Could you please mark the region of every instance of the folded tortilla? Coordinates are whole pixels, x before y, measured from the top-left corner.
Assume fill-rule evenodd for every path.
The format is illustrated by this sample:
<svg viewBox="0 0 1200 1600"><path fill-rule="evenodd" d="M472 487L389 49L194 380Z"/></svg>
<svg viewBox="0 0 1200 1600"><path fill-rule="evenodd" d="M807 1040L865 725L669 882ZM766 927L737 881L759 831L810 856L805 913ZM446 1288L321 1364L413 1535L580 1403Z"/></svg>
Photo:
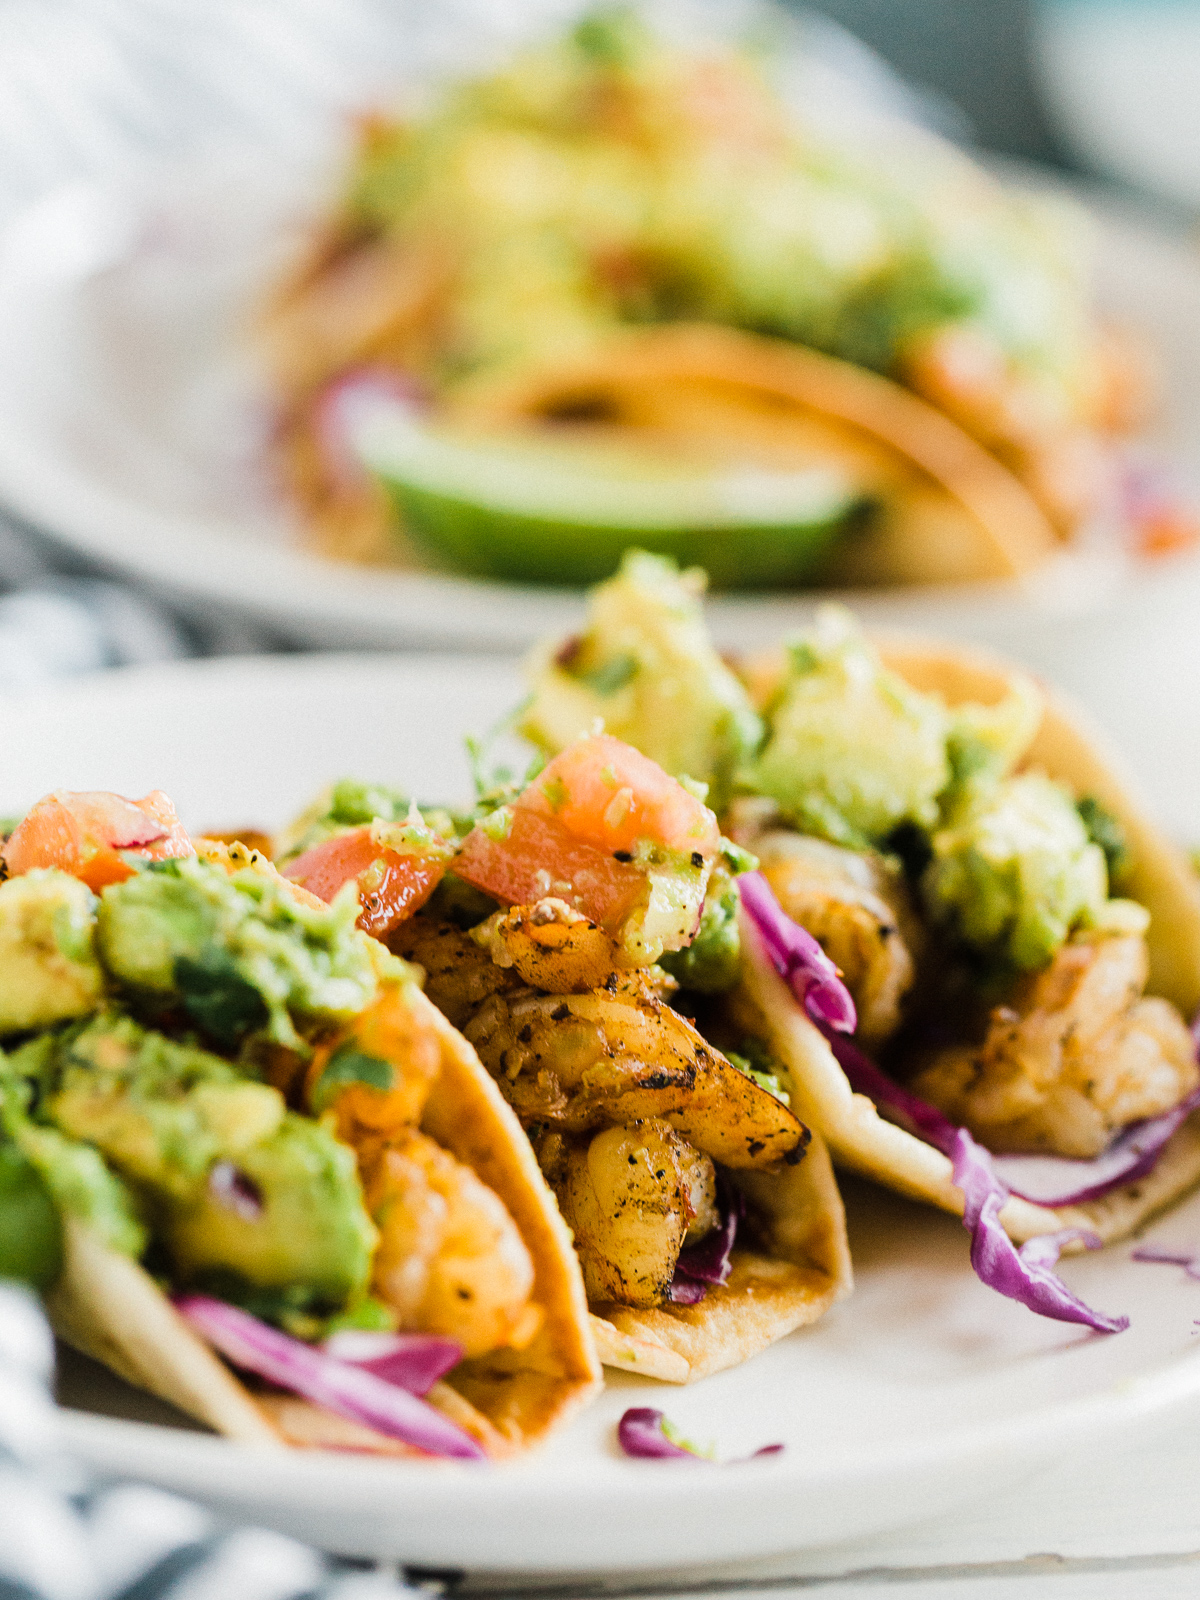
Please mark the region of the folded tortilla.
<svg viewBox="0 0 1200 1600"><path fill-rule="evenodd" d="M533 1342L522 1351L504 1351L463 1361L426 1397L496 1457L537 1443L586 1403L600 1387L600 1373L580 1273L569 1235L517 1120L470 1046L415 987L411 999L438 1035L442 1060L420 1123L421 1130L474 1171L504 1202L533 1258L535 1273L532 1301L543 1311L544 1322ZM338 1448L428 1459L422 1452L293 1396L264 1392L242 1381L190 1327L141 1265L101 1244L80 1222L68 1220L64 1272L46 1299L51 1322L65 1341L222 1434L251 1444Z"/></svg>
<svg viewBox="0 0 1200 1600"><path fill-rule="evenodd" d="M745 1197L761 1235L754 1246L733 1249L731 1278L722 1286L709 1286L704 1299L696 1304L643 1309L604 1303L593 1308L592 1325L602 1363L674 1383L687 1383L741 1363L787 1334L814 1321L852 1289L852 1273L843 1206L826 1146L815 1132L801 1162L772 1172L721 1170Z"/></svg>
<svg viewBox="0 0 1200 1600"><path fill-rule="evenodd" d="M445 402L441 414L446 423L495 430L566 422L639 436L712 450L715 458L793 466L842 466L880 505L871 525L838 544L827 578L842 583L925 583L1013 578L1038 566L1059 547L1058 536L1033 497L1013 473L943 412L884 376L793 343L708 324L679 323L618 333L577 353L465 382Z"/></svg>
<svg viewBox="0 0 1200 1600"><path fill-rule="evenodd" d="M882 1117L869 1097L854 1093L826 1040L809 1020L764 953L755 931L743 912L743 977L735 1003L744 1017L755 1018L791 1079L793 1110L825 1138L835 1161L912 1197L962 1215L962 1195L952 1181L949 1157ZM1127 774L1076 709L1045 695L1039 724L1021 764L1066 783L1077 796L1093 796L1115 815L1124 830L1132 864L1122 890L1152 914L1147 936L1151 966L1147 992L1170 1000L1189 1018L1200 1004L1200 883L1185 856L1155 827ZM1106 1243L1121 1239L1200 1182L1200 1113L1195 1113L1173 1137L1150 1175L1080 1206L1051 1209L1012 1197L1000 1219L1017 1242L1068 1227L1089 1228ZM950 705L968 701L994 705L1019 687L1028 694L1028 680L996 660L919 641L883 644L883 662L918 690L939 695Z"/></svg>

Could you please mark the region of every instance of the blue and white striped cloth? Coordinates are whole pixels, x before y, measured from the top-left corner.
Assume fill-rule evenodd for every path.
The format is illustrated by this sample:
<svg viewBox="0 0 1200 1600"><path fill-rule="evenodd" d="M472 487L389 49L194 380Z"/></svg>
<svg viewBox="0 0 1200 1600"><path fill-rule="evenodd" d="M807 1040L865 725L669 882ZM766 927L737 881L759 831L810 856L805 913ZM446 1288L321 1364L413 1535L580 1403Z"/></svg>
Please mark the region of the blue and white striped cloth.
<svg viewBox="0 0 1200 1600"><path fill-rule="evenodd" d="M50 1332L34 1297L18 1287L0 1283L0 1600L400 1600L418 1593L384 1572L353 1570L274 1532L252 1528L230 1528L189 1502L144 1485L90 1483L62 1452L56 1410L49 1391L54 1351Z"/></svg>

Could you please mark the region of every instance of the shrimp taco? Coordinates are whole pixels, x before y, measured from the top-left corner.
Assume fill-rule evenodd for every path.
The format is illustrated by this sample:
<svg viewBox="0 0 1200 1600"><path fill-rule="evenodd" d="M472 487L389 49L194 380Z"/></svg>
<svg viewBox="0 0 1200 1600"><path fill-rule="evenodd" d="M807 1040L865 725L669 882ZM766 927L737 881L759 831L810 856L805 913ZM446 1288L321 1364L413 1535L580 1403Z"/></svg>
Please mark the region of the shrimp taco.
<svg viewBox="0 0 1200 1600"><path fill-rule="evenodd" d="M699 503L674 487L671 513L708 537L714 583L735 588L825 580L888 583L1006 576L1026 570L1091 520L1104 497L1111 436L1139 423L1149 389L1143 360L1100 327L1090 302L1090 227L1073 207L1005 187L946 143L887 118L826 117L811 96L786 96L771 52L713 36L699 15L678 39L660 33L634 9L602 7L477 78L452 84L403 116L367 116L339 196L264 307L259 335L278 399L277 466L329 550L354 559L388 557L388 496L352 469L345 400L364 376L418 407L435 435L389 482L406 530L444 561L511 578L573 583L598 570L576 518L595 542L623 527L678 552L661 519L629 521L634 480L661 475L659 451L634 452L638 436L675 435L669 475L687 481L694 458L731 469ZM795 491L762 467L796 465L796 445L883 507L865 537L856 519L800 512ZM557 455L580 426L622 449L583 506L549 491ZM452 461L443 424L476 418L485 392L495 420L527 423L499 441L518 455ZM764 553L790 524L792 559ZM789 24L777 16L769 31L782 44ZM717 492L743 520L720 515Z"/></svg>
<svg viewBox="0 0 1200 1600"><path fill-rule="evenodd" d="M328 903L283 878L262 854L243 845L190 840L163 794L134 803L114 795L57 793L36 804L0 852L0 1270L39 1283L58 1332L69 1342L218 1431L243 1440L428 1457L503 1455L539 1440L594 1393L599 1375L580 1278L568 1237L516 1121L470 1047L421 993L416 972L361 929L357 885Z"/></svg>
<svg viewBox="0 0 1200 1600"><path fill-rule="evenodd" d="M486 794L472 818L427 818L457 840L456 855L432 899L412 916L391 912L390 946L425 969L427 994L470 1043L519 1119L574 1238L602 1361L680 1383L732 1365L822 1314L851 1284L843 1215L826 1148L789 1108L786 1091L722 1052L669 1003L679 983L662 966L691 945L714 873L727 876L731 846L702 800L632 748L611 736L576 740L527 784ZM351 852L353 829L374 829L378 848L407 802L362 789L377 817L368 825L349 803L350 786L341 785L306 818L280 861L283 870L331 893L330 864Z"/></svg>
<svg viewBox="0 0 1200 1600"><path fill-rule="evenodd" d="M708 644L699 608L700 579L638 554L594 596L590 628L577 640L538 653L526 731L552 749L595 716L668 766L713 783L725 831L760 863L709 906L692 952L692 981L720 994L721 1027L754 1031L789 1089L794 1110L826 1140L835 1160L908 1194L964 1215L982 1277L1049 1314L1116 1327L1078 1304L1050 1270L1059 1248L1122 1238L1200 1179L1200 1071L1188 1018L1200 1003L1200 889L1185 858L1157 831L1084 722L1019 671L957 649L912 642L875 647L842 609L829 608L785 649L733 671Z"/></svg>

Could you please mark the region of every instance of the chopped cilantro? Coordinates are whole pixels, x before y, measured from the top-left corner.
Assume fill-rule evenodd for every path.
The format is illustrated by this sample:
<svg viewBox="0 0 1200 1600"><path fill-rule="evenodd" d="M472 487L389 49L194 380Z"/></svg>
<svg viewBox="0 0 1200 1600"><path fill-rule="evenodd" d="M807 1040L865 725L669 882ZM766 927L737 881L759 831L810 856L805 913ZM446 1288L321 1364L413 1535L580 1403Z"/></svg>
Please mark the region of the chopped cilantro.
<svg viewBox="0 0 1200 1600"><path fill-rule="evenodd" d="M1076 809L1092 842L1099 846L1105 856L1110 888L1118 884L1128 871L1130 864L1128 847L1124 829L1117 817L1093 797L1087 796L1077 802Z"/></svg>
<svg viewBox="0 0 1200 1600"><path fill-rule="evenodd" d="M611 696L627 685L639 671L639 663L636 656L626 653L611 658L598 667L578 675L581 681L603 697Z"/></svg>
<svg viewBox="0 0 1200 1600"><path fill-rule="evenodd" d="M199 1028L221 1046L234 1049L248 1033L264 1025L268 1019L268 1008L259 990L242 975L232 955L224 948L215 945L202 948L196 958L181 954L174 963L175 984L182 997L185 1010Z"/></svg>
<svg viewBox="0 0 1200 1600"><path fill-rule="evenodd" d="M357 1050L350 1044L345 1044L333 1053L317 1080L312 1092L312 1107L318 1115L325 1110L340 1089L358 1082L385 1092L394 1085L394 1072L390 1063Z"/></svg>

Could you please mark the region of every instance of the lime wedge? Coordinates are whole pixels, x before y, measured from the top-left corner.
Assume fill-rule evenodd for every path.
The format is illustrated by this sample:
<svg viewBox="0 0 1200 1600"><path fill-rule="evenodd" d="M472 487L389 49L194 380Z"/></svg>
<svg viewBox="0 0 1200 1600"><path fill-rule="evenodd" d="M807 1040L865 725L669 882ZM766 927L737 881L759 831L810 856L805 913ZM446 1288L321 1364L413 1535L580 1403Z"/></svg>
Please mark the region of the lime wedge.
<svg viewBox="0 0 1200 1600"><path fill-rule="evenodd" d="M799 584L816 576L833 543L866 502L862 489L844 473L824 466L781 467L738 461L713 465L683 451L628 438L564 437L566 430L468 437L433 428L399 406L374 409L358 418L352 432L356 451L386 487L408 534L438 561L475 575L537 583L583 585L611 576L626 548L636 546L705 567L717 587L757 588Z"/></svg>

